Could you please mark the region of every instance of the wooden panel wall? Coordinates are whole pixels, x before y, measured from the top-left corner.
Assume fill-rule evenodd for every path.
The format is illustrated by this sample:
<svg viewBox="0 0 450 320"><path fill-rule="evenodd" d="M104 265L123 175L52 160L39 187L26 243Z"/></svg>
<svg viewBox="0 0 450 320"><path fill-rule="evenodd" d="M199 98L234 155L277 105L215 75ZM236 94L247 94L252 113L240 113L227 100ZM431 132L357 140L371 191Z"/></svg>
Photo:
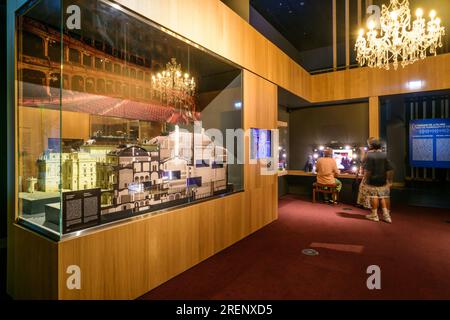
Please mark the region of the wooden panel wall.
<svg viewBox="0 0 450 320"><path fill-rule="evenodd" d="M244 71L244 129L249 130L250 128L277 129L278 111L277 107L278 103L277 86L248 71ZM278 195L278 175L260 175L262 163L258 163L254 164L246 163L244 182L246 193L249 195L246 197L247 203L246 209L251 212L251 225L253 231L270 222L277 219ZM248 134L245 141L246 147L246 158L249 162L250 139Z"/></svg>
<svg viewBox="0 0 450 320"><path fill-rule="evenodd" d="M261 176L259 164L244 164L245 191L240 193L122 224L86 235L60 242L59 247L59 299L133 299L145 293L277 219L278 202L277 191L277 175ZM275 85L249 72L244 72L244 129L252 127L272 129L277 128L277 89ZM70 290L66 289L67 269L68 265L77 265L81 268L82 290ZM248 156L248 137L246 143Z"/></svg>
<svg viewBox="0 0 450 320"><path fill-rule="evenodd" d="M372 137L379 138L380 128L379 129L380 123L379 119L380 117L380 104L379 97L370 97L369 100L369 137Z"/></svg>
<svg viewBox="0 0 450 320"><path fill-rule="evenodd" d="M311 76L311 82L312 102L329 102L333 101L372 97L416 92L441 90L450 88L450 54L443 54L435 57L431 57L404 68L399 67L399 70L391 70L363 68L357 68L343 71L327 73ZM421 81L421 88L417 88L411 89L409 85L411 81Z"/></svg>
<svg viewBox="0 0 450 320"><path fill-rule="evenodd" d="M59 299L132 299L136 298L239 240L249 233L249 226L246 222L247 213L244 209L244 192L222 198L123 224L87 235L61 242L59 250ZM67 269L68 265L78 265L81 270L81 290L70 290L66 289Z"/></svg>
<svg viewBox="0 0 450 320"><path fill-rule="evenodd" d="M58 278L56 276L58 272L58 244L19 226L14 225L9 229L8 238L8 266L7 291L14 299L57 299Z"/></svg>

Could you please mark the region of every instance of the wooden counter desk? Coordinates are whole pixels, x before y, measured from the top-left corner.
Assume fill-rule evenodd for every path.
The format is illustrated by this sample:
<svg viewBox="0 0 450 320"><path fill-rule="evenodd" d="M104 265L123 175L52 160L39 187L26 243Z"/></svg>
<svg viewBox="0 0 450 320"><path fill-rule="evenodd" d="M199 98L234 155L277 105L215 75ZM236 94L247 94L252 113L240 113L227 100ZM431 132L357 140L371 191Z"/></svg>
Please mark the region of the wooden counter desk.
<svg viewBox="0 0 450 320"><path fill-rule="evenodd" d="M292 176L297 176L312 177L316 177L317 175L315 173L303 171L304 170L288 170L287 173L287 175ZM354 174L340 174L335 176L338 179L355 179L358 177Z"/></svg>
<svg viewBox="0 0 450 320"><path fill-rule="evenodd" d="M288 170L279 175L279 195L282 196L288 194L298 195L308 197L312 199L312 185L316 180L316 174L311 172L306 172L302 170ZM342 189L340 195L340 202L351 204L355 202L354 180L358 177L354 174L340 174L335 177L342 182Z"/></svg>

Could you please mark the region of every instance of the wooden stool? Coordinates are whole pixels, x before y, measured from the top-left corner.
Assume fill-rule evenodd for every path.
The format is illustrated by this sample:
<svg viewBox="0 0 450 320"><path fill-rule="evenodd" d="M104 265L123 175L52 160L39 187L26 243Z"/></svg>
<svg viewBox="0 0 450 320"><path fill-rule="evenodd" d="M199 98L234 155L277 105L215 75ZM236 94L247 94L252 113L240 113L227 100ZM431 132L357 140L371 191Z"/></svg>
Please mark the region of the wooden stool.
<svg viewBox="0 0 450 320"><path fill-rule="evenodd" d="M332 184L328 185L316 183L313 183L313 203L316 203L316 193L331 194L333 200L338 201L339 192L338 192L336 184Z"/></svg>

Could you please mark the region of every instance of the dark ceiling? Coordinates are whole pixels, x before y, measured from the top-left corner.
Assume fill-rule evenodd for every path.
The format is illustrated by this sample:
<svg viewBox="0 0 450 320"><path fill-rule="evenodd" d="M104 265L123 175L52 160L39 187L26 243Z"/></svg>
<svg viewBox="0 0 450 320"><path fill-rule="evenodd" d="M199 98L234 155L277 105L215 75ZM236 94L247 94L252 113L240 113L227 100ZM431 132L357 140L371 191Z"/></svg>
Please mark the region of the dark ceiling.
<svg viewBox="0 0 450 320"><path fill-rule="evenodd" d="M300 52L306 51L319 48L332 46L332 0L250 0L250 4L296 48ZM422 7L427 14L432 9L437 10L438 14L447 30L444 48L441 52L449 52L450 16L450 0L410 0L410 7L413 15L417 7ZM338 42L344 40L343 27L345 19L345 0L337 0L338 38ZM350 0L351 32L356 32L359 28L356 24L356 0ZM373 3L377 5L388 4L390 0L373 0ZM366 1L362 0L362 5L364 5Z"/></svg>
<svg viewBox="0 0 450 320"><path fill-rule="evenodd" d="M300 51L304 51L333 45L332 44L332 15L331 0L250 0L250 4L296 48Z"/></svg>

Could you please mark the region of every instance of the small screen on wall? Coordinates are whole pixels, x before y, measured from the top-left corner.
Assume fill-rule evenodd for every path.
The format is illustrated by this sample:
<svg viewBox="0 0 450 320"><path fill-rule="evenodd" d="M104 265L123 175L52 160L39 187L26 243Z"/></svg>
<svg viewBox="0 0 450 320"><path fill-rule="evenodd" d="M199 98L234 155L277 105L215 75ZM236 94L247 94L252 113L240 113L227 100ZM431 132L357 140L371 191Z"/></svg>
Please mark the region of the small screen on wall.
<svg viewBox="0 0 450 320"><path fill-rule="evenodd" d="M414 167L443 168L450 168L450 118L445 119L432 119L414 120L410 122L410 137L409 141L410 157L410 165Z"/></svg>
<svg viewBox="0 0 450 320"><path fill-rule="evenodd" d="M251 128L251 148L250 153L251 155L251 159L266 159L272 157L272 134L271 130L263 129L259 129Z"/></svg>

